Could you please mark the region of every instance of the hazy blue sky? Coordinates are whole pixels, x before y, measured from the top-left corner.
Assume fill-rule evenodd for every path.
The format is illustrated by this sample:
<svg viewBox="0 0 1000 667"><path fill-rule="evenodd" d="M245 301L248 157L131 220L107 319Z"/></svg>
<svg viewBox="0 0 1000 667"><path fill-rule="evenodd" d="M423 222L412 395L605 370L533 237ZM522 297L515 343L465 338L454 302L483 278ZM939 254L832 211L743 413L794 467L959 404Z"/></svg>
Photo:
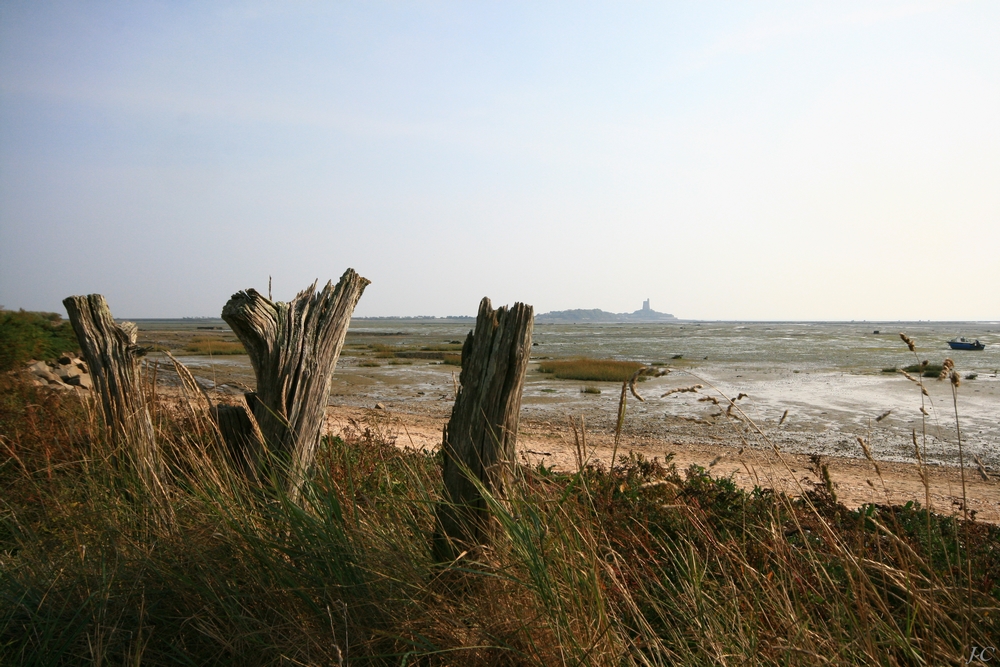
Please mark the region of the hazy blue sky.
<svg viewBox="0 0 1000 667"><path fill-rule="evenodd" d="M651 297L653 308L689 319L1000 319L1000 2L403 3L0 2L0 305L59 311L65 295L105 293L115 315L131 317L217 315L232 292L274 280L274 297L286 300L315 279L337 279L348 266L372 280L357 315L474 314L480 297L532 303L538 312L579 307L631 312Z"/></svg>

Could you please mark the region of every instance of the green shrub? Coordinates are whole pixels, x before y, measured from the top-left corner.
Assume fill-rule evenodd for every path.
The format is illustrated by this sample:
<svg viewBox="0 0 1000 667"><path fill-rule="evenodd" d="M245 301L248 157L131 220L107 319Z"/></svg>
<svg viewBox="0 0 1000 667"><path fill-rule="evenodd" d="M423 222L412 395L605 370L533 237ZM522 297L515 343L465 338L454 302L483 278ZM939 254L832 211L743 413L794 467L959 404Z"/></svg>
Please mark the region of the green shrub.
<svg viewBox="0 0 1000 667"><path fill-rule="evenodd" d="M78 351L79 347L71 325L68 321L63 321L59 314L53 313L2 310L0 314L0 371L12 370L31 359L52 359L66 352Z"/></svg>

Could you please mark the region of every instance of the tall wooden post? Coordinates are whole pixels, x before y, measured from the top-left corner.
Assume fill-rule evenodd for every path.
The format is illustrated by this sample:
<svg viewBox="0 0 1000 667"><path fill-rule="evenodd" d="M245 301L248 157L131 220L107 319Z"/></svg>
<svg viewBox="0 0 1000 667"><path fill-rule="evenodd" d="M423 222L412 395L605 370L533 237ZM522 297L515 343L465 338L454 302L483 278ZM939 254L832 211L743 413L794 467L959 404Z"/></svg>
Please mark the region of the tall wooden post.
<svg viewBox="0 0 1000 667"><path fill-rule="evenodd" d="M490 542L489 514L477 482L490 493L502 493L504 472L512 469L515 462L515 447L524 379L530 355L533 324L533 307L520 303L494 310L489 299L485 298L481 301L474 331L470 332L463 346L460 385L450 420L445 428L442 445L444 457L443 470L445 502L437 507L438 525L434 542L434 556L442 562L454 559L461 549L471 549Z"/></svg>
<svg viewBox="0 0 1000 667"><path fill-rule="evenodd" d="M301 292L290 303L274 302L252 289L234 294L223 309L222 316L245 346L257 379L256 392L246 395L251 420L220 414L220 426L231 448L262 440L270 455L287 467L287 488L292 498L296 497L314 458L327 405L331 380L356 305L369 281L348 268L336 286L329 282L317 293L315 284ZM257 453L250 453L249 459L257 459Z"/></svg>

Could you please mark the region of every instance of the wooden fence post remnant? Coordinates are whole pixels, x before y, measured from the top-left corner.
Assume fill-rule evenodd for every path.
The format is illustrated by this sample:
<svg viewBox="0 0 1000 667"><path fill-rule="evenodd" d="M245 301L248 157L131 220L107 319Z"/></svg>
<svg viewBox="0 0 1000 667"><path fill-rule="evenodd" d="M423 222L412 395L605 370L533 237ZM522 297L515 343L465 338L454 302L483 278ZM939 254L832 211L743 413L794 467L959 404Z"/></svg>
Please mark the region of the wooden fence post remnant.
<svg viewBox="0 0 1000 667"><path fill-rule="evenodd" d="M481 301L474 331L469 332L462 349L459 387L451 416L443 435L443 454L444 502L437 507L438 524L434 540L434 556L441 563L457 558L460 549L472 549L490 542L489 514L479 484L490 493L503 493L503 475L512 469L515 462L515 447L524 379L530 355L533 324L533 307L520 303L494 310L489 299L485 298Z"/></svg>
<svg viewBox="0 0 1000 667"><path fill-rule="evenodd" d="M268 454L287 467L286 489L292 498L296 498L314 458L327 406L331 379L356 305L369 281L348 268L335 287L330 281L321 291L316 292L316 283L301 292L289 303L274 302L252 289L235 293L223 308L222 316L246 348L257 380L256 392L247 394L247 419L232 414L219 415L220 428L230 447L237 449L262 440ZM246 458L259 465L259 454L251 452Z"/></svg>
<svg viewBox="0 0 1000 667"><path fill-rule="evenodd" d="M137 328L133 322L115 323L105 298L98 293L85 296L70 296L63 301L100 400L104 421L115 447L131 458L146 489L161 498L165 492L162 482L162 463L151 419L142 393L139 360L146 352L136 344Z"/></svg>

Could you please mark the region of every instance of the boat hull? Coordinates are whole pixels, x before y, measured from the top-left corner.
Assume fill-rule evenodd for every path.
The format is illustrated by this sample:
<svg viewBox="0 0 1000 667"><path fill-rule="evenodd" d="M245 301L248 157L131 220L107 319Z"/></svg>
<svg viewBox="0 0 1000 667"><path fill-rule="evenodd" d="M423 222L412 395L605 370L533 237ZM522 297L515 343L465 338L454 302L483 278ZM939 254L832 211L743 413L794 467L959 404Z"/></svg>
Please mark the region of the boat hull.
<svg viewBox="0 0 1000 667"><path fill-rule="evenodd" d="M980 351L986 348L984 344L977 342L973 343L967 342L961 342L949 341L949 346L955 350L965 350Z"/></svg>

